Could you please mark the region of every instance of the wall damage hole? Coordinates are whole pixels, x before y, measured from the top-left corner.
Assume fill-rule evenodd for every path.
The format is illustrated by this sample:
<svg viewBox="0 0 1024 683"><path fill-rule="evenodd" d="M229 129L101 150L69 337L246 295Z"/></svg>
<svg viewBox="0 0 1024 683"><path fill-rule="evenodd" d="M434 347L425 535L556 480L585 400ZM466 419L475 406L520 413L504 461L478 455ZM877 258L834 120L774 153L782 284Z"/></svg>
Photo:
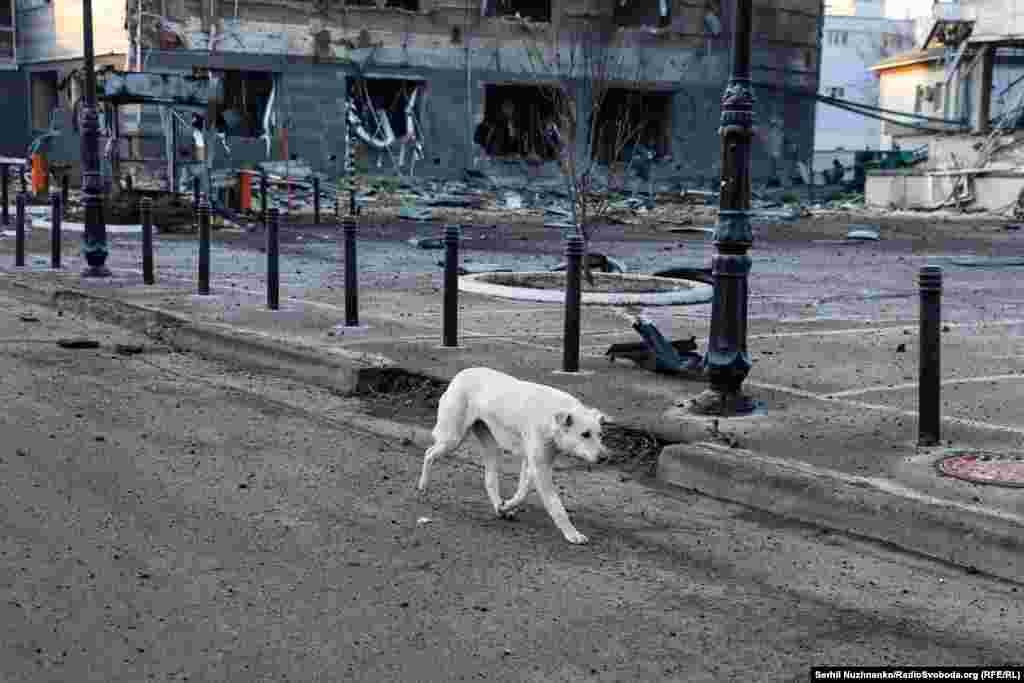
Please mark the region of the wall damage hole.
<svg viewBox="0 0 1024 683"><path fill-rule="evenodd" d="M37 130L48 130L50 126L50 120L51 112L59 105L58 90L58 71L42 71L40 72L32 72L30 76L30 89L31 97L30 104L32 127Z"/></svg>
<svg viewBox="0 0 1024 683"><path fill-rule="evenodd" d="M552 87L513 85L486 84L484 94L484 119L478 126L474 134L474 141L490 155L496 157L532 158L538 160L555 160L558 156L558 146L555 140L545 133L557 124L556 90Z"/></svg>
<svg viewBox="0 0 1024 683"><path fill-rule="evenodd" d="M270 72L227 70L220 73L223 80L223 100L214 104L214 114L215 126L218 131L234 137L259 137L264 131L262 121L274 87L274 74Z"/></svg>
<svg viewBox="0 0 1024 683"><path fill-rule="evenodd" d="M552 6L551 0L481 0L481 15L490 17L497 16L518 17L537 22L551 22Z"/></svg>
<svg viewBox="0 0 1024 683"><path fill-rule="evenodd" d="M616 25L625 27L654 26L661 28L668 26L671 22L671 0L614 0L613 19Z"/></svg>
<svg viewBox="0 0 1024 683"><path fill-rule="evenodd" d="M653 153L655 158L671 156L672 110L672 93L623 88L609 88L601 102L596 116L595 157L603 163L628 162L638 154L642 158L645 152Z"/></svg>
<svg viewBox="0 0 1024 683"><path fill-rule="evenodd" d="M423 135L419 124L422 96L426 84L417 80L378 78L351 78L347 80L348 106L348 124L354 127L356 135L365 145L357 145L355 151L356 159L369 163L369 154L373 151L379 167L382 161L382 155L392 153L397 146L397 156L392 156L392 163L399 168L423 158Z"/></svg>

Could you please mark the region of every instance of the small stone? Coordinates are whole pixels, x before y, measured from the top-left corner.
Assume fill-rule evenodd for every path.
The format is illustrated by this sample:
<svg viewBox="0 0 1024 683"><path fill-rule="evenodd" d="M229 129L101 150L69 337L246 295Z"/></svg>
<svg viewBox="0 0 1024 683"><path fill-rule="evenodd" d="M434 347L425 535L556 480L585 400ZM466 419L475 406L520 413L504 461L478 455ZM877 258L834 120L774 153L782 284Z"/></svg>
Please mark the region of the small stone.
<svg viewBox="0 0 1024 683"><path fill-rule="evenodd" d="M901 353L906 351L906 344L902 343L897 346L896 351L897 353Z"/></svg>

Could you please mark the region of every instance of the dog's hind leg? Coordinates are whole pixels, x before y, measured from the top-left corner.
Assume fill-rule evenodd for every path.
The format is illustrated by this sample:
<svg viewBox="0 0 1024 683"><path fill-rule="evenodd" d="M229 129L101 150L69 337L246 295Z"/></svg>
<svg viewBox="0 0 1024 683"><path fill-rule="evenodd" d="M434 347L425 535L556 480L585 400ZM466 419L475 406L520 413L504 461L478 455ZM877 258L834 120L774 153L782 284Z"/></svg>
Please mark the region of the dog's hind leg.
<svg viewBox="0 0 1024 683"><path fill-rule="evenodd" d="M483 449L484 475L485 488L496 515L502 516L499 482L500 470L501 449L488 427L482 422L477 421L472 427L473 432L479 440Z"/></svg>
<svg viewBox="0 0 1024 683"><path fill-rule="evenodd" d="M521 468L518 486L515 492L511 498L503 502L500 507L500 514L504 517L513 517L518 512L518 508L524 501L529 492L532 482L527 458L523 458Z"/></svg>
<svg viewBox="0 0 1024 683"><path fill-rule="evenodd" d="M426 488L430 467L434 459L450 453L456 449L464 439L467 432L465 422L465 405L461 402L453 383L442 396L439 403L437 423L432 431L434 443L425 453L421 474L417 487L421 492Z"/></svg>

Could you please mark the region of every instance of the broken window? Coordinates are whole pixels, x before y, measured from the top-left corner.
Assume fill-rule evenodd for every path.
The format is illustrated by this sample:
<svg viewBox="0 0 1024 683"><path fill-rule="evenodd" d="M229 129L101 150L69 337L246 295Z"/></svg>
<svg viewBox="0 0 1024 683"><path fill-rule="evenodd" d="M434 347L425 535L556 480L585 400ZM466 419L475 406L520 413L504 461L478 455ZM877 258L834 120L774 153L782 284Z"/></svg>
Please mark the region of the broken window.
<svg viewBox="0 0 1024 683"><path fill-rule="evenodd" d="M419 123L420 99L425 86L423 82L414 80L377 78L349 78L347 84L349 107L347 116L349 126L354 128L355 135L365 144L356 146L356 154L375 150L378 167L386 154L392 154L392 164L401 170L408 160L410 165L423 158L423 143Z"/></svg>
<svg viewBox="0 0 1024 683"><path fill-rule="evenodd" d="M594 157L603 163L629 161L637 154L658 157L668 156L671 152L671 93L635 90L623 88L611 88L606 93L597 112Z"/></svg>
<svg viewBox="0 0 1024 683"><path fill-rule="evenodd" d="M521 157L548 160L555 160L559 153L557 135L552 136L551 131L557 128L557 113L554 92L550 87L534 86L487 84L485 88L484 99L484 119L475 131L474 140L492 156L501 157Z"/></svg>
<svg viewBox="0 0 1024 683"><path fill-rule="evenodd" d="M229 70L222 72L223 86L223 100L215 104L214 117L216 129L230 136L241 137L259 137L263 132L263 122L265 110L270 100L274 85L274 74L270 72Z"/></svg>
<svg viewBox="0 0 1024 683"><path fill-rule="evenodd" d="M51 113L58 105L58 73L55 71L31 72L30 81L31 103L31 115L32 127L37 130L48 130L50 126L50 119Z"/></svg>
<svg viewBox="0 0 1024 683"><path fill-rule="evenodd" d="M671 0L614 0L614 8L613 17L617 26L653 26L664 27L669 25L671 20Z"/></svg>
<svg viewBox="0 0 1024 683"><path fill-rule="evenodd" d="M15 49L16 41L15 37L14 0L0 0L0 63L6 63L11 66L15 66Z"/></svg>
<svg viewBox="0 0 1024 683"><path fill-rule="evenodd" d="M486 16L502 16L519 17L538 22L551 22L552 7L551 0L481 0L481 15Z"/></svg>

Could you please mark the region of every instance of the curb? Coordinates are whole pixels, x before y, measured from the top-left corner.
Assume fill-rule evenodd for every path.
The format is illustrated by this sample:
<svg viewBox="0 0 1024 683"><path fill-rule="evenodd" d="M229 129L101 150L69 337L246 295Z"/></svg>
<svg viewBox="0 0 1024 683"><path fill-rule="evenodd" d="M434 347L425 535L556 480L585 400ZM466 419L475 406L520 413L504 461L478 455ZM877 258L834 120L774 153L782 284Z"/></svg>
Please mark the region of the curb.
<svg viewBox="0 0 1024 683"><path fill-rule="evenodd" d="M890 480L857 476L706 442L667 445L658 457L657 478L669 484L787 517L888 543L940 560L1016 582L1024 575L1024 517L995 511L919 493Z"/></svg>
<svg viewBox="0 0 1024 683"><path fill-rule="evenodd" d="M380 359L372 360L365 355L337 350L333 353L342 358L332 358L320 352L260 336L240 334L229 328L202 324L155 309L135 304L128 304L112 298L59 287L50 292L34 288L20 282L0 278L0 288L20 299L39 305L89 316L102 322L115 325L140 333L180 351L188 351L209 359L254 369L288 379L294 379L344 394L353 394L356 390L363 370L384 366Z"/></svg>

